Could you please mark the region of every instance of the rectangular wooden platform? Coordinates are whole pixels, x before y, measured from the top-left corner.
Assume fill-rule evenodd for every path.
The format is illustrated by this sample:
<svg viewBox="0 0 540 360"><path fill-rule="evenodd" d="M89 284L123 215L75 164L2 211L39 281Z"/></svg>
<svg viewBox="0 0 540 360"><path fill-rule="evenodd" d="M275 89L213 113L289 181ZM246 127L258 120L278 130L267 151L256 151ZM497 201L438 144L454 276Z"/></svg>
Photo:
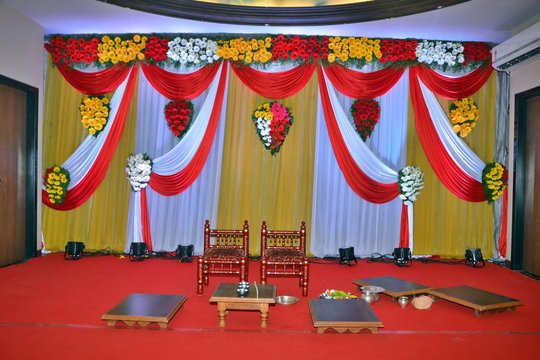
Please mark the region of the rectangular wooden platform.
<svg viewBox="0 0 540 360"><path fill-rule="evenodd" d="M390 276L382 276L378 277L366 278L354 280L352 283L360 287L368 285L369 286L378 286L385 289L383 293L391 296L394 300L401 296L407 296L427 293L431 287L394 277Z"/></svg>
<svg viewBox="0 0 540 360"><path fill-rule="evenodd" d="M129 326L137 324L141 326L146 326L152 323L156 323L162 328L166 328L170 320L176 313L187 299L187 297L183 295L144 294L134 293L128 296L122 301L102 316L101 319L108 321L108 326L114 326L120 321Z"/></svg>
<svg viewBox="0 0 540 360"><path fill-rule="evenodd" d="M481 316L485 311L495 311L514 310L516 306L520 306L524 304L519 300L483 290L469 286L464 285L460 286L432 289L428 292L435 297L443 299L469 307L475 310L477 316Z"/></svg>
<svg viewBox="0 0 540 360"><path fill-rule="evenodd" d="M378 318L369 305L364 301L360 299L344 299L340 300L330 299L309 299L309 307L311 314L314 327L316 327L318 333L324 333L327 329L332 329L340 333L348 331L356 333L364 329L368 330L372 333L377 333L379 328L384 326Z"/></svg>

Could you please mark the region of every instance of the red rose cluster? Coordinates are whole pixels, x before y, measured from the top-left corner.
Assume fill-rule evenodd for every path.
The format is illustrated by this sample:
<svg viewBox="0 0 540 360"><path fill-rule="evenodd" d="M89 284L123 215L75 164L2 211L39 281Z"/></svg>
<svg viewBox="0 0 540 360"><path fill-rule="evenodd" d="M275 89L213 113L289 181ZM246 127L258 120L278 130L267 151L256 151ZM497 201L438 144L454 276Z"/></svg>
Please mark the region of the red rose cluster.
<svg viewBox="0 0 540 360"><path fill-rule="evenodd" d="M170 101L165 107L165 118L170 129L175 136L181 138L185 133L189 127L193 116L193 106L191 102L187 100L176 100L174 101Z"/></svg>
<svg viewBox="0 0 540 360"><path fill-rule="evenodd" d="M374 129L380 118L380 107L378 102L374 99L367 100L365 99L357 99L351 107L351 111L357 132L365 142L369 137Z"/></svg>
<svg viewBox="0 0 540 360"><path fill-rule="evenodd" d="M378 60L383 64L389 62L393 63L400 62L412 61L416 60L416 50L418 42L417 40L393 40L385 39L381 41L380 51L381 50L382 57Z"/></svg>
<svg viewBox="0 0 540 360"><path fill-rule="evenodd" d="M324 59L328 59L328 37L325 36L320 39L314 36L309 37L309 39L298 36L286 37L283 35L279 35L273 39L272 54L272 61L292 59L293 61L299 59L305 61L312 59L316 61L320 58Z"/></svg>
<svg viewBox="0 0 540 360"><path fill-rule="evenodd" d="M146 47L144 52L145 58L150 59L156 62L164 61L167 60L168 42L169 42L167 38L159 38L155 36L151 36L146 43Z"/></svg>
<svg viewBox="0 0 540 360"><path fill-rule="evenodd" d="M96 37L89 40L82 38L77 39L73 38L68 38L66 43L64 38L59 35L44 45L45 49L50 53L54 63L64 63L69 65L72 63L85 63L90 64L97 60L98 56L98 52L97 48L99 41Z"/></svg>
<svg viewBox="0 0 540 360"><path fill-rule="evenodd" d="M464 65L472 63L483 62L491 57L491 53L489 45L483 42L464 42L463 47L464 45L464 53L465 61Z"/></svg>

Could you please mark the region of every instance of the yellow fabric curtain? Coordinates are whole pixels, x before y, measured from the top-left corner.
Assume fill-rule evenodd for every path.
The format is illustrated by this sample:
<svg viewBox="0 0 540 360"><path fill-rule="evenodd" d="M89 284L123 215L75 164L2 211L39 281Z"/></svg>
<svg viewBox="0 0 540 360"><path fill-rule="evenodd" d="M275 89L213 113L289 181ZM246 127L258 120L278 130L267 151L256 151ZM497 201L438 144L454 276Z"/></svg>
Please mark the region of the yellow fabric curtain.
<svg viewBox="0 0 540 360"><path fill-rule="evenodd" d="M231 71L228 94L227 114L224 141L218 213L216 227L240 229L244 220L248 219L250 226L250 255L260 255L260 230L262 221L266 219L269 229L299 229L302 220L306 222L308 242L311 217L314 165L315 136L317 107L317 81L314 75L310 81L300 92L289 98L280 100L291 112L294 117L294 121L279 153L274 156L263 145L256 131L251 116L255 108L265 102L271 100L259 96L250 90Z"/></svg>
<svg viewBox="0 0 540 360"><path fill-rule="evenodd" d="M456 197L444 187L435 174L426 158L415 130L413 108L409 104L409 124L408 147L408 158L407 163L421 168L425 175L425 186L414 206L414 253L418 255L422 254L435 255L451 258L463 258L467 248L480 248L484 254L491 254L493 249L493 217L492 206L486 202L478 203L467 202ZM480 110L480 118L472 132L464 140L472 150L486 163L491 162L493 158L494 140L496 85L496 74L494 73L487 82L473 97ZM445 99L438 99L444 109L448 109L450 101Z"/></svg>
<svg viewBox="0 0 540 360"><path fill-rule="evenodd" d="M47 250L57 251L63 249L68 241L83 241L87 251L106 251L123 252L125 247L130 188L127 182L125 172L126 159L133 150L135 132L137 95L135 91L122 137L105 178L94 194L86 203L71 211L58 211L42 206L42 230ZM43 145L43 165L42 174L50 166L62 164L76 149L88 133L82 126L80 121L79 106L83 96L68 83L54 66L49 62L46 78L46 88L44 106Z"/></svg>

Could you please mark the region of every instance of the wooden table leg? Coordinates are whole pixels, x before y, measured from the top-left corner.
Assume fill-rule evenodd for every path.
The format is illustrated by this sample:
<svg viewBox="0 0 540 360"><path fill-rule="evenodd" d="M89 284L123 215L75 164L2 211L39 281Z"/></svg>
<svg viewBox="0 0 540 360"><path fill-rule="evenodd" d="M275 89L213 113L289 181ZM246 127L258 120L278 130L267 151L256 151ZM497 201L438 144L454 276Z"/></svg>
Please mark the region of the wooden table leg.
<svg viewBox="0 0 540 360"><path fill-rule="evenodd" d="M225 320L227 313L226 307L225 303L221 302L218 302L217 306L218 306L219 327L225 327L226 323L226 320Z"/></svg>
<svg viewBox="0 0 540 360"><path fill-rule="evenodd" d="M266 328L267 327L267 323L268 315L269 304L265 303L261 304L260 303L261 321L261 326L262 328Z"/></svg>

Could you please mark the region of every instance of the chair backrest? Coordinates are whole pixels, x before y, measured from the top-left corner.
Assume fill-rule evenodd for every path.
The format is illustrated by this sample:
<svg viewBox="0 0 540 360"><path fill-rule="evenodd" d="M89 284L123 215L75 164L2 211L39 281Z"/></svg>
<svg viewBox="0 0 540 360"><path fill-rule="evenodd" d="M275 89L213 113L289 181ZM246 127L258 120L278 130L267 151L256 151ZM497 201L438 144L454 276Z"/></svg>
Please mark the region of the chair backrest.
<svg viewBox="0 0 540 360"><path fill-rule="evenodd" d="M263 221L261 229L261 253L268 249L275 248L291 250L299 250L305 254L306 248L306 228L305 221L301 222L300 230L271 230L267 228L266 221Z"/></svg>
<svg viewBox="0 0 540 360"><path fill-rule="evenodd" d="M249 255L249 228L248 221L244 220L243 229L211 229L210 227L209 220L206 220L204 227L204 250L213 248L218 249L241 249L245 257Z"/></svg>

